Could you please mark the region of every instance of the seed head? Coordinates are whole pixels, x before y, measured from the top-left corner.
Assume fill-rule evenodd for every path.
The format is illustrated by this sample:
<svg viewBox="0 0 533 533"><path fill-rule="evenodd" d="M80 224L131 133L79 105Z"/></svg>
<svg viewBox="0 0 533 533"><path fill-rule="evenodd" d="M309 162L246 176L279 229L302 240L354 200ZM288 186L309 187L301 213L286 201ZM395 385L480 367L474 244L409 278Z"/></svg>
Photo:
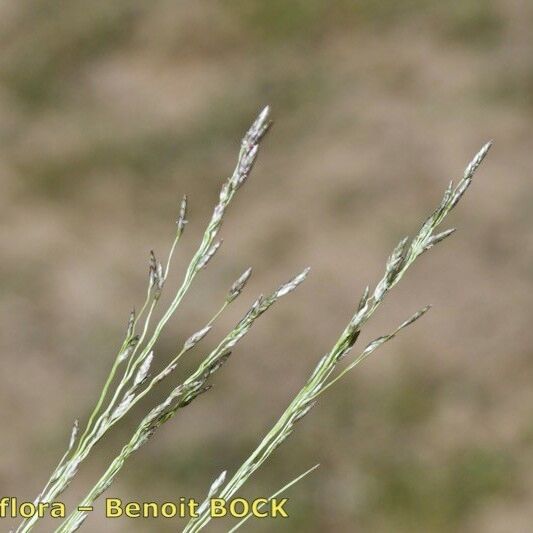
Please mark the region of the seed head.
<svg viewBox="0 0 533 533"><path fill-rule="evenodd" d="M181 234L184 229L184 228L187 223L188 222L186 218L187 212L187 197L188 196L184 195L181 201L180 205L179 216L177 222L177 231Z"/></svg>
<svg viewBox="0 0 533 533"><path fill-rule="evenodd" d="M228 293L227 301L230 302L239 296L249 279L252 273L252 269L250 266L233 284L230 289Z"/></svg>
<svg viewBox="0 0 533 533"><path fill-rule="evenodd" d="M191 349L206 336L210 330L212 326L208 325L203 328L192 335L186 340L183 346L183 350L186 351Z"/></svg>

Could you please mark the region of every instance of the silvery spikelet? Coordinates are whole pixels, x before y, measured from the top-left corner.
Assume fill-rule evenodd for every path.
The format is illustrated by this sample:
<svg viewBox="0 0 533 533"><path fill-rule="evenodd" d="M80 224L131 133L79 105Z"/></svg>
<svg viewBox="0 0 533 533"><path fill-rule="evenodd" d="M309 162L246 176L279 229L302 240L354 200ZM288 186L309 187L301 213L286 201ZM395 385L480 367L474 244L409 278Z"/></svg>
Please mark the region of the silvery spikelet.
<svg viewBox="0 0 533 533"><path fill-rule="evenodd" d="M203 328L192 335L186 340L183 346L183 350L186 351L191 349L199 342L204 338L211 329L211 325L208 325Z"/></svg>
<svg viewBox="0 0 533 533"><path fill-rule="evenodd" d="M293 291L298 285L304 281L310 271L310 267L307 268L288 282L282 285L278 289L275 294L276 297L280 297L285 295Z"/></svg>
<svg viewBox="0 0 533 533"><path fill-rule="evenodd" d="M227 300L229 302L233 301L234 299L238 297L246 285L251 276L252 272L252 268L250 267L241 274L241 275L233 284L230 289L228 293Z"/></svg>
<svg viewBox="0 0 533 533"><path fill-rule="evenodd" d="M181 201L180 205L179 214L177 222L177 232L182 233L187 222L186 215L187 217L187 197L188 196L184 195Z"/></svg>
<svg viewBox="0 0 533 533"><path fill-rule="evenodd" d="M209 249L201 258L199 262L198 261L197 269L200 270L206 267L209 262L215 254L221 245L222 244L222 240L215 242Z"/></svg>

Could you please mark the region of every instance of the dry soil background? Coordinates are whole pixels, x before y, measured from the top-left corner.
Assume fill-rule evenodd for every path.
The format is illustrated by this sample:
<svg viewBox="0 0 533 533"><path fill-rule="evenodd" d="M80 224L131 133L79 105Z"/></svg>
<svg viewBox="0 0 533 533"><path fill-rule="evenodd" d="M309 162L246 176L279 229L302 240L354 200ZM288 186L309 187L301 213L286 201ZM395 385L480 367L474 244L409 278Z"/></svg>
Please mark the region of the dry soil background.
<svg viewBox="0 0 533 533"><path fill-rule="evenodd" d="M321 468L291 492L291 521L250 523L249 531L323 531L512 533L533 531L533 355L531 348L533 157L533 5L529 0L283 1L6 0L0 4L0 493L32 500L64 446L72 419L86 416L119 344L129 309L143 300L149 249L164 254L171 240L180 196L190 194L190 221L169 286L177 283L215 201L220 182L231 171L241 134L262 104L271 103L275 122L253 174L225 221L223 249L202 277L156 348L163 359L216 309L233 279L249 264L256 270L247 292L203 346L210 347L256 297L309 264L313 270L307 282L260 321L215 381L213 390L187 408L129 463L110 493L130 500L200 497L220 470L236 468L277 416L347 321L365 285L377 280L389 251L402 236L413 232L438 201L449 179L456 177L483 142L493 137L495 145L467 196L449 222L460 231L421 260L369 326L364 341L388 330L427 302L435 305L431 313L335 387L243 492L248 496L269 494L283 482L319 461ZM96 476L134 426L133 416L99 447L66 500L71 503ZM97 513L87 522L86 531L176 531L176 522L104 521Z"/></svg>

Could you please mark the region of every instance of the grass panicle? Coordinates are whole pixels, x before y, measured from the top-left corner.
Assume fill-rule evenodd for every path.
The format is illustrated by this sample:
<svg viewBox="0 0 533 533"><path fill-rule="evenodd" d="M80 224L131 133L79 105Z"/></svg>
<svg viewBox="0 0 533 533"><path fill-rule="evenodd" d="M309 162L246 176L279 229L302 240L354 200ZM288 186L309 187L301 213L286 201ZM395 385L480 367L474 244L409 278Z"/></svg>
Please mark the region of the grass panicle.
<svg viewBox="0 0 533 533"><path fill-rule="evenodd" d="M99 397L84 426L75 420L66 451L34 502L50 503L66 490L82 464L100 440L163 380L171 379L182 357L200 344L210 332L215 321L242 293L252 273L252 268L247 268L230 287L221 306L205 324L187 337L159 372L151 374L153 359L160 359L156 344L163 330L181 304L196 278L209 264L221 246L222 240L218 238L223 220L234 197L248 179L257 158L261 141L271 125L269 108L265 107L243 137L235 168L221 188L218 199L200 242L170 303L154 326L154 318L163 292L168 290L167 281L173 257L187 224L188 199L185 195L179 204L175 236L166 259L162 263L152 250L149 255L146 297L138 312L132 310L128 320L125 337L117 353ZM224 470L212 483L196 517L192 518L183 531L190 533L203 529L210 521L208 500L215 495L229 500L290 435L298 422L310 412L324 392L380 347L417 320L430 309L426 306L405 321L393 332L379 337L371 342L354 357L351 353L363 327L379 307L389 292L402 278L418 257L449 237L455 230L436 231L444 219L460 200L471 183L474 174L490 148L488 142L468 165L457 185L450 183L438 207L424 222L415 236L402 238L386 261L383 275L373 288L366 287L351 318L329 352L320 359L304 385L256 448L230 478ZM182 381L174 384L164 400L146 413L118 454L111 461L99 479L78 504L82 507L91 506L111 485L130 456L150 439L158 429L179 411L211 388L211 378L229 359L234 348L253 326L258 318L280 299L295 290L306 278L309 272L307 268L266 296L259 296L244 315L213 349L205 353L196 368ZM69 533L78 529L88 517L87 511L74 510L56 529L56 533ZM35 515L22 521L15 532L22 533L32 530L39 518ZM283 486L271 498L285 491L316 469L316 465ZM240 527L251 517L245 516L231 531Z"/></svg>
<svg viewBox="0 0 533 533"><path fill-rule="evenodd" d="M431 307L426 306L406 320L394 332L382 336L369 343L345 368L334 375L340 362L349 355L363 327L380 305L388 293L403 277L409 268L420 255L451 234L452 229L435 235L435 231L449 212L455 207L471 183L473 175L490 149L491 143L486 143L466 168L462 178L454 188L452 183L445 192L442 200L437 209L425 220L417 234L411 239L404 237L394 249L386 262L384 274L371 293L368 287L364 291L356 310L346 327L329 352L321 358L305 384L295 396L281 416L255 449L220 490L218 497L229 500L292 433L298 421L308 414L316 404L321 395L335 383L382 345L392 339L403 329L422 317ZM183 532L190 533L200 531L212 520L207 508L197 517L191 518Z"/></svg>

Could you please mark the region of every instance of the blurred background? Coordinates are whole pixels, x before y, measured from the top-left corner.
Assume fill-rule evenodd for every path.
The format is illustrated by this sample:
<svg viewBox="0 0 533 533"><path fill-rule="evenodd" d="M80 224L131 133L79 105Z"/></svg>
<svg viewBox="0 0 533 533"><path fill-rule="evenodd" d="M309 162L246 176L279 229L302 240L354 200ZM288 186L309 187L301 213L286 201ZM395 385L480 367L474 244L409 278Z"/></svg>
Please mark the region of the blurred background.
<svg viewBox="0 0 533 533"><path fill-rule="evenodd" d="M306 283L263 317L213 380L214 388L183 411L130 460L108 495L133 500L201 499L221 469L232 471L247 457L348 321L366 284L377 282L389 252L401 237L412 233L437 204L449 180L457 177L485 140L496 142L467 196L445 225L459 227L457 234L420 260L367 327L360 344L388 331L427 302L435 306L427 316L373 356L328 394L241 493L246 497L266 496L315 463L322 467L288 493L290 520L249 522L247 531L342 532L527 532L533 523L533 364L531 342L533 159L533 4L527 0L389 0L271 1L7 0L0 4L0 352L0 494L32 501L66 445L74 417L87 418L120 343L130 309L143 303L149 249L164 257L172 240L181 194L190 195L190 219L167 289L167 302L198 242L224 179L233 168L241 136L263 104L271 104L275 125L265 142L253 175L233 204L223 228L224 246L193 288L156 347L159 365L219 307L231 282L250 264L256 270L246 291L175 377L182 378L235 322L260 292L267 293L309 264L313 269ZM135 427L135 420L161 397L161 390L99 445L64 500L72 505L94 481ZM175 531L184 521L103 520L100 505L85 525L85 531ZM211 531L227 531L229 522L216 522Z"/></svg>

